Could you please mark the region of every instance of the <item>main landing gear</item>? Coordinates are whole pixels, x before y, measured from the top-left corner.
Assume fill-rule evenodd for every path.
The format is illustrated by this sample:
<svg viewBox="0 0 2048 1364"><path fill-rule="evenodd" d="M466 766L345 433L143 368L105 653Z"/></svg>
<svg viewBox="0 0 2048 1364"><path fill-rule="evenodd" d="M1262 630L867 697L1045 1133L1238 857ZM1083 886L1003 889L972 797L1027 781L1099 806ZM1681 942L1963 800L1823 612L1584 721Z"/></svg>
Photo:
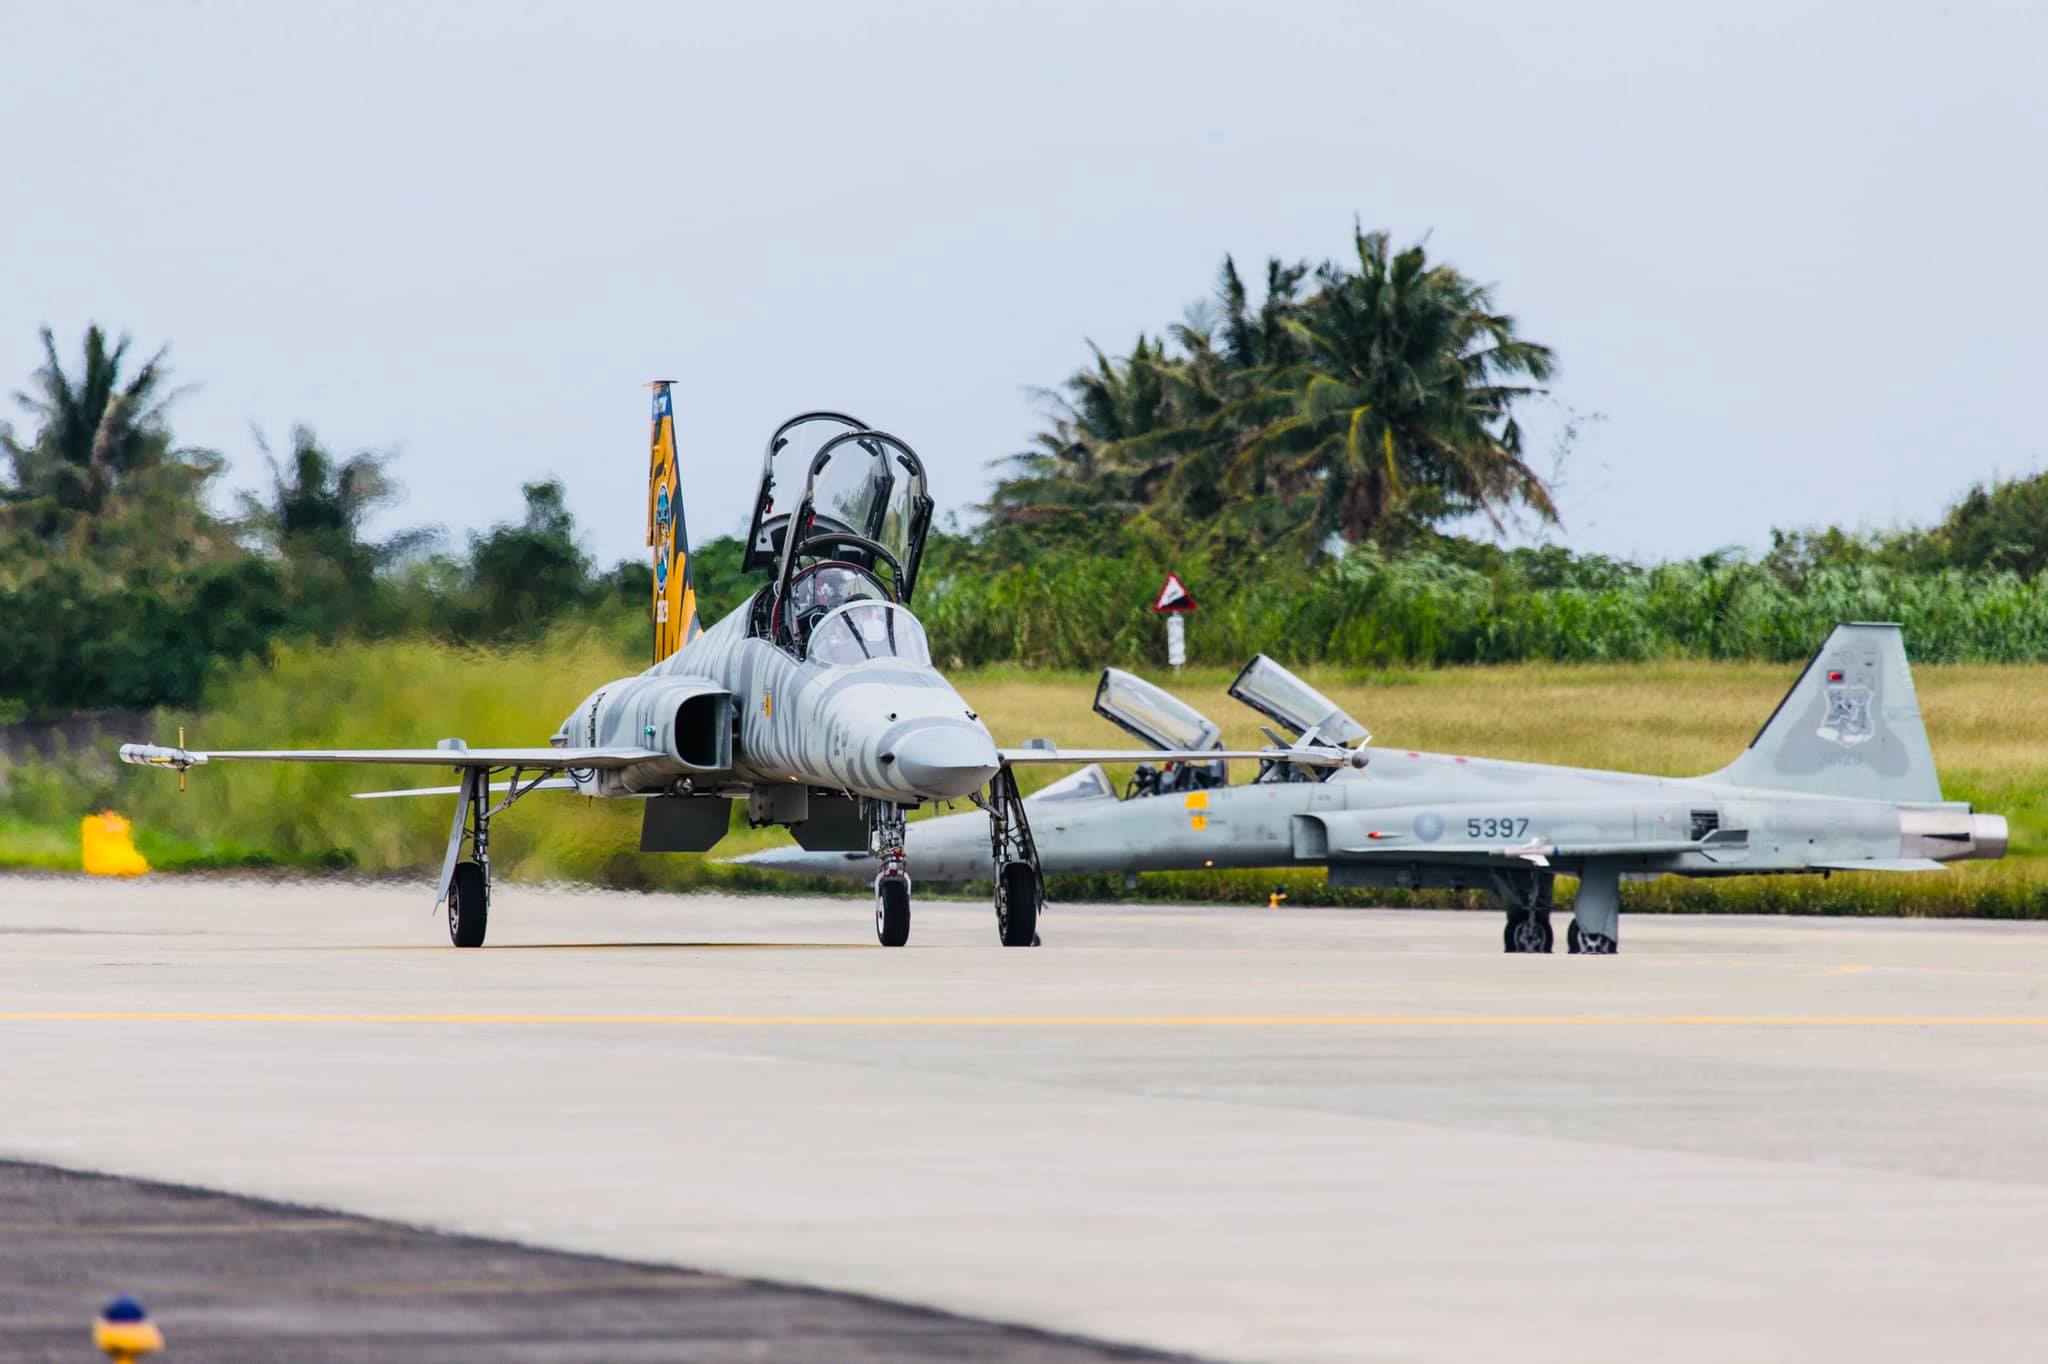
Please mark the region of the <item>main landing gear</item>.
<svg viewBox="0 0 2048 1364"><path fill-rule="evenodd" d="M1618 952L1619 868L1612 864L1592 864L1581 869L1579 886L1574 905L1574 918L1568 936L1568 948L1572 954L1611 955Z"/></svg>
<svg viewBox="0 0 2048 1364"><path fill-rule="evenodd" d="M1610 955L1617 953L1618 945L1614 938L1597 932L1582 932L1575 919L1569 926L1567 936L1568 950L1571 954Z"/></svg>
<svg viewBox="0 0 2048 1364"><path fill-rule="evenodd" d="M1506 953L1551 953L1555 941L1550 919L1554 904L1554 872L1532 869L1495 873L1496 892L1506 911L1503 940ZM1612 955L1618 952L1618 907L1619 867L1590 865L1580 870L1580 882L1566 936L1567 949L1573 955Z"/></svg>
<svg viewBox="0 0 2048 1364"><path fill-rule="evenodd" d="M1044 901L1043 876L1022 801L1012 770L1005 764L991 781L985 807L990 815L993 864L995 871L994 901L1000 942L1007 947L1040 946L1037 924Z"/></svg>
<svg viewBox="0 0 2048 1364"><path fill-rule="evenodd" d="M450 940L458 948L478 948L485 942L490 894L490 819L536 788L548 774L545 770L525 779L524 771L514 768L506 797L494 807L489 804L491 770L481 767L463 767L456 811L438 888L445 902Z"/></svg>
<svg viewBox="0 0 2048 1364"><path fill-rule="evenodd" d="M488 770L483 768L465 768L440 888L445 898L450 939L457 948L481 947L486 937L489 894L489 825L492 812L488 807ZM458 861L466 842L470 856Z"/></svg>
<svg viewBox="0 0 2048 1364"><path fill-rule="evenodd" d="M911 917L911 886L905 849L906 825L902 809L890 803L870 800L868 804L870 850L880 865L875 881L875 921L878 940L885 947L899 947L909 940Z"/></svg>
<svg viewBox="0 0 2048 1364"><path fill-rule="evenodd" d="M1550 918L1554 902L1554 875L1546 871L1503 872L1496 876L1498 894L1506 909L1506 923L1503 936L1506 953L1551 953L1554 941Z"/></svg>

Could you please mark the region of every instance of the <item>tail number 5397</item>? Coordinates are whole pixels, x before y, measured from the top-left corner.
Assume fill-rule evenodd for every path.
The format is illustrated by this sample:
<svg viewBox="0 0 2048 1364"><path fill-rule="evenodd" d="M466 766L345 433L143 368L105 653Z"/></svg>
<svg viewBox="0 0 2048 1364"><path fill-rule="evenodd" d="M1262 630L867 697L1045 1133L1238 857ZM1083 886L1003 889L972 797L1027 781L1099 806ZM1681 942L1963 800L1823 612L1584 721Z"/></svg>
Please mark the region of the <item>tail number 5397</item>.
<svg viewBox="0 0 2048 1364"><path fill-rule="evenodd" d="M1507 838L1520 837L1527 833L1530 821L1527 817L1508 817L1471 818L1467 820L1467 833L1469 838L1496 837Z"/></svg>

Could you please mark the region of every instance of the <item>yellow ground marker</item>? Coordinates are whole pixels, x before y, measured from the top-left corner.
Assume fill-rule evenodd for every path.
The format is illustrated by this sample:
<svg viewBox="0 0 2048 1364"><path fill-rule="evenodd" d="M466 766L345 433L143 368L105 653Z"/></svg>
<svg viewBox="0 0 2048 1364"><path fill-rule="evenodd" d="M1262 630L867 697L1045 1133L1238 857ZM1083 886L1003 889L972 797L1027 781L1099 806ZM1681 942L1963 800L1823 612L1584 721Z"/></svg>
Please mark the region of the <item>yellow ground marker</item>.
<svg viewBox="0 0 2048 1364"><path fill-rule="evenodd" d="M133 845L131 822L111 810L82 818L80 827L83 870L89 874L105 876L134 876L149 872L149 865Z"/></svg>

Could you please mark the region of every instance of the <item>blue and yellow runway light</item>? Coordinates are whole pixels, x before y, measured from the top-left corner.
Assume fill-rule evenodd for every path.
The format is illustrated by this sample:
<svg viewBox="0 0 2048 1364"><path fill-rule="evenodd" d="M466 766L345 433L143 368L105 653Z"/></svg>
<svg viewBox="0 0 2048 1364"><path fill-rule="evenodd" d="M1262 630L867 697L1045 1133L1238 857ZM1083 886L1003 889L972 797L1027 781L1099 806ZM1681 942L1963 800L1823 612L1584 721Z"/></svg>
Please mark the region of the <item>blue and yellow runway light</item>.
<svg viewBox="0 0 2048 1364"><path fill-rule="evenodd" d="M101 1312L93 1327L93 1343L118 1364L128 1364L163 1350L164 1342L160 1330L149 1318L146 1310L136 1298L123 1294L113 1299Z"/></svg>

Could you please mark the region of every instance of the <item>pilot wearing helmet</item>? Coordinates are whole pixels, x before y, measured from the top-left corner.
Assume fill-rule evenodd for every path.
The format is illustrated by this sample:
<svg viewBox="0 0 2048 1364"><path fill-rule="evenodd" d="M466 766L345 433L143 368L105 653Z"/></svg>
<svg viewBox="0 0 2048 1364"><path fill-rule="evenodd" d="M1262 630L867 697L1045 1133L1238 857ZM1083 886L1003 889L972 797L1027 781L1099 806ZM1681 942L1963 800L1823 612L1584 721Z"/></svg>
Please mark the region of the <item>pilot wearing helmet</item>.
<svg viewBox="0 0 2048 1364"><path fill-rule="evenodd" d="M864 585L860 573L844 566L823 565L804 574L792 582L790 594L790 617L793 636L799 641L806 639L814 627L829 614L857 597L868 596L859 589Z"/></svg>
<svg viewBox="0 0 2048 1364"><path fill-rule="evenodd" d="M827 614L845 604L849 597L849 585L845 580L849 575L846 570L827 568L816 573L816 602L820 616Z"/></svg>

